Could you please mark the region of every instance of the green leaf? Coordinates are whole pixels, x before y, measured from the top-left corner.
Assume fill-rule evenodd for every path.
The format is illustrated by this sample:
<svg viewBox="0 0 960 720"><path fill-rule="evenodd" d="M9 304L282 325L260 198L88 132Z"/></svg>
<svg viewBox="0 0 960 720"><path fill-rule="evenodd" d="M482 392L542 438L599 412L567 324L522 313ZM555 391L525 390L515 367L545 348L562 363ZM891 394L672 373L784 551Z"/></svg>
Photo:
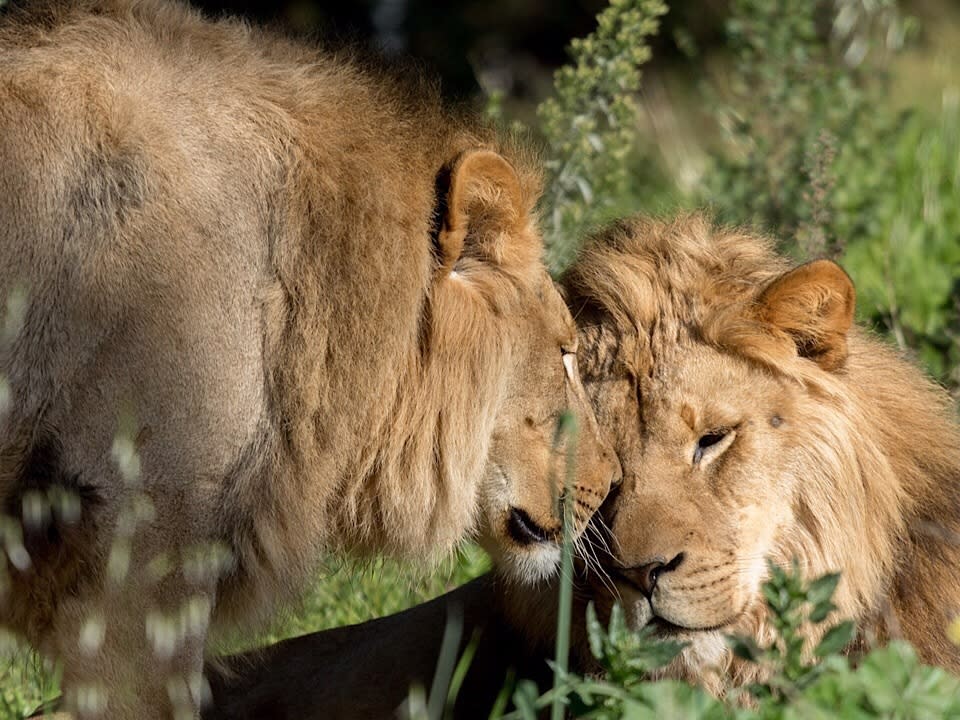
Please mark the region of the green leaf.
<svg viewBox="0 0 960 720"><path fill-rule="evenodd" d="M519 681L514 692L513 697L514 704L520 716L523 720L537 720L537 699L539 695L538 687L533 681L524 679Z"/></svg>
<svg viewBox="0 0 960 720"><path fill-rule="evenodd" d="M814 605L818 605L826 601L831 600L838 584L840 580L840 573L829 573L813 581L809 586L807 592L807 600Z"/></svg>
<svg viewBox="0 0 960 720"><path fill-rule="evenodd" d="M845 621L829 629L817 646L814 653L818 658L822 658L840 651L848 645L853 640L856 630L855 624L851 621Z"/></svg>
<svg viewBox="0 0 960 720"><path fill-rule="evenodd" d="M606 639L606 634L602 625L597 616L594 604L591 600L587 607L586 616L586 621L590 651L593 656L598 660L602 660L604 656L604 647Z"/></svg>
<svg viewBox="0 0 960 720"><path fill-rule="evenodd" d="M827 599L815 605L811 611L809 617L810 621L814 623L822 622L837 607Z"/></svg>

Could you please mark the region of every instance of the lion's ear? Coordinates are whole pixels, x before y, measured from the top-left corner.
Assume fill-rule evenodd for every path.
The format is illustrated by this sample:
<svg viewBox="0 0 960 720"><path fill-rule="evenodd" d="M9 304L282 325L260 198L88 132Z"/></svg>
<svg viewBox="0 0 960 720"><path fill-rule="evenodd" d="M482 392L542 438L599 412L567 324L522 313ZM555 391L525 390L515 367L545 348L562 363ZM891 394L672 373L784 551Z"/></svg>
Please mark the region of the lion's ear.
<svg viewBox="0 0 960 720"><path fill-rule="evenodd" d="M498 153L488 150L470 150L460 154L452 164L443 210L444 214L438 238L442 266L449 271L465 253L502 263L512 237L524 225L526 210L520 181L514 167Z"/></svg>
<svg viewBox="0 0 960 720"><path fill-rule="evenodd" d="M847 356L847 334L853 322L855 302L855 291L851 279L840 266L828 260L818 260L800 266L778 277L761 292L757 304L757 312L760 320L790 335L800 356L809 358L828 371L840 368Z"/></svg>

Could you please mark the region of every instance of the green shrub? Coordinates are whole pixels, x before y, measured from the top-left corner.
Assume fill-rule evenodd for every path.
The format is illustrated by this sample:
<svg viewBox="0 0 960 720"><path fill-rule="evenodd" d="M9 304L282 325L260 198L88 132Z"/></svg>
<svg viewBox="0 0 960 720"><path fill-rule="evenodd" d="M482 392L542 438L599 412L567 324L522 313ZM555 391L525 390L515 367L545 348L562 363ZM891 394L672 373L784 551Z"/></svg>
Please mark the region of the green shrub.
<svg viewBox="0 0 960 720"><path fill-rule="evenodd" d="M771 576L762 589L777 637L768 647L760 648L749 638L729 637L733 651L749 662L760 663L769 673L764 681L730 693L730 701L720 701L700 688L676 681L645 681L648 672L665 666L682 650L682 643L657 641L647 631L629 631L617 606L613 609L608 629L598 622L592 608L588 611L587 625L592 653L604 671L597 678L567 674L563 684L538 698L530 683L520 683L514 698L517 709L502 717L512 720L535 720L537 711L553 703L558 693L565 699L569 715L576 718L658 720L665 718L684 718L754 720L797 720L815 718L885 718L903 720L932 720L960 715L960 680L941 669L922 665L908 644L896 641L863 657L854 668L847 656L839 654L855 634L853 623L832 619L832 596L840 576L830 574L806 584L795 564L789 571L771 565ZM805 653L801 629L809 621L814 626L825 622L829 627L809 658Z"/></svg>
<svg viewBox="0 0 960 720"><path fill-rule="evenodd" d="M957 306L960 301L960 130L956 90L945 89L943 109L938 117L917 109L899 113L890 107L884 75L885 65L915 25L900 16L894 1L840 0L831 38L817 30L824 4L798 0L735 0L727 28L734 57L730 102L716 118L725 131L725 142L699 192L699 202L708 202L724 221L754 224L785 239L784 249L802 258L823 255L836 257L850 273L858 289L860 318L888 333L901 349L917 353L934 377L957 386Z"/></svg>
<svg viewBox="0 0 960 720"><path fill-rule="evenodd" d="M589 227L609 218L616 201L625 195L629 186L628 161L636 144L636 93L640 85L640 67L652 56L647 40L659 31L659 19L668 9L662 0L611 0L610 5L598 15L596 30L586 38L573 40L569 50L571 62L556 72L554 82L554 94L538 107L538 116L547 148L546 168L548 175L544 200L544 226L550 264L557 271L572 259L581 238Z"/></svg>
<svg viewBox="0 0 960 720"><path fill-rule="evenodd" d="M861 316L890 333L901 348L915 350L934 376L957 387L957 311L960 270L960 124L955 94L949 98L939 119L916 111L893 117L878 117L867 132L840 148L833 169L838 184L832 198L833 212L832 232L846 240L842 261L857 285Z"/></svg>
<svg viewBox="0 0 960 720"><path fill-rule="evenodd" d="M782 249L800 259L818 256L836 257L850 273L858 289L860 319L886 333L903 350L916 353L934 377L954 388L960 386L957 309L960 302L960 127L957 88L944 88L942 111L893 108L888 95L887 70L906 40L917 32L917 22L901 14L895 0L733 0L727 25L728 51L719 83L702 83L690 105L714 109L709 117L707 169L679 201L684 206L709 206L721 222L750 225L781 238ZM572 45L572 63L556 74L555 96L542 103L539 114L548 151L548 182L544 205L550 261L556 269L568 263L585 231L618 212L659 210L664 193L651 192L652 184L690 187L688 178L661 178L649 152L651 139L640 134L633 95L640 82L639 66L649 58L648 42L663 11L662 3L614 2L601 15L596 33Z"/></svg>

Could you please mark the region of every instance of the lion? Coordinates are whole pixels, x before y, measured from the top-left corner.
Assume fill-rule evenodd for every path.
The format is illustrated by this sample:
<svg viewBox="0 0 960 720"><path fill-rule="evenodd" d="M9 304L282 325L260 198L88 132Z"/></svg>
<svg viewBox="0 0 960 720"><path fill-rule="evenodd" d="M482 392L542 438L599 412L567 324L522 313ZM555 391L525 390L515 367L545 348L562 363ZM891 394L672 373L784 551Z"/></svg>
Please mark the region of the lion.
<svg viewBox="0 0 960 720"><path fill-rule="evenodd" d="M202 714L203 720L388 720L420 716L410 712L414 686L444 698L448 692L442 681L449 661L440 660L444 646L454 642L458 658L469 652L470 663L464 666L451 714L460 720L487 720L495 704L509 697L518 678L535 682L542 691L549 687L553 676L546 660L553 656L543 647L531 644L529 631L513 622L506 607L521 600L512 593L523 590L549 614L549 606L555 602L555 594L549 591L556 579L531 587L505 577L497 570L459 587L442 596L390 616L283 640L266 647L216 662L207 670L213 698ZM324 682L316 682L321 669L328 674Z"/></svg>
<svg viewBox="0 0 960 720"><path fill-rule="evenodd" d="M535 160L464 115L442 107L435 89L372 71L356 59L303 46L232 20L209 21L185 5L159 0L80 0L24 3L0 17L0 296L26 299L6 311L0 367L11 397L0 419L0 501L6 553L0 568L0 622L62 662L67 707L82 717L139 718L195 715L206 693L201 671L207 631L264 616L278 603L297 595L325 553L388 554L431 561L474 532L518 578L543 579L556 568L566 445L576 440L576 472L571 490L579 533L620 475L619 463L599 434L578 376L576 326L544 268L534 209L540 187ZM557 421L568 408L578 420L576 438L557 437Z"/></svg>
<svg viewBox="0 0 960 720"><path fill-rule="evenodd" d="M611 525L607 577L595 572L578 574L572 630L573 669L596 672L582 622L588 601L605 611L620 601L633 628L652 626L658 635L689 643L677 660L658 675L700 683L717 694L756 678L760 669L733 656L723 636L745 634L766 645L772 637L759 587L767 572L766 557L785 565L797 557L806 577L841 571L833 617L856 619L860 634L846 650L853 655L896 636L909 640L925 662L960 671L960 651L947 639L946 628L960 608L960 588L956 579L960 440L950 398L909 361L853 323L855 296L851 281L839 266L823 259L795 267L774 251L772 241L751 233L716 227L701 214L666 221L637 217L621 220L592 238L561 282L580 331L579 366L599 424L621 459L625 479L594 519ZM212 673L214 703L203 718L390 718L407 697L411 683L431 687L449 613L464 619L461 648L480 629L477 651L457 698L457 717L487 717L509 675L537 679L541 692L550 685L547 661L553 657L558 579L529 589L495 572L441 598L388 618L291 639L225 663L233 671ZM337 682L320 686L314 680L318 667L332 668Z"/></svg>
<svg viewBox="0 0 960 720"><path fill-rule="evenodd" d="M841 571L832 618L854 618L860 631L849 652L899 635L912 643L923 661L960 672L960 650L947 639L947 627L960 611L960 432L949 396L884 342L854 324L855 292L849 276L833 261L819 260L792 267L763 236L716 227L696 214L664 222L638 217L619 221L588 243L563 282L580 328L580 368L600 426L617 451L624 470L624 483L610 513L612 557L608 564L616 594L595 583L598 606L620 600L632 627L654 626L661 635L689 643L665 675L701 682L716 692L754 679L759 668L733 656L724 635L739 633L767 644L773 637L761 591L769 559L785 567L796 557L806 578Z"/></svg>

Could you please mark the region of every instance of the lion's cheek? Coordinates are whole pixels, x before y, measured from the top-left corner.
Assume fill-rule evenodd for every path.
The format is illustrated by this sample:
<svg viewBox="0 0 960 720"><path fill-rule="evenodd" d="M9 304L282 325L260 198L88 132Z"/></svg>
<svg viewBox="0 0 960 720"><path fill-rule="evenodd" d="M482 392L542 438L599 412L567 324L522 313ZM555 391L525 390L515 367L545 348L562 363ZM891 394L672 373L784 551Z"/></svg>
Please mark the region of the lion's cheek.
<svg viewBox="0 0 960 720"><path fill-rule="evenodd" d="M679 577L675 581L661 583L654 592L651 602L653 610L658 617L677 626L693 630L703 630L723 627L736 620L745 606L746 600L735 575L731 574L709 583L710 587L689 587L690 583Z"/></svg>
<svg viewBox="0 0 960 720"><path fill-rule="evenodd" d="M768 558L780 563L779 549L783 529L791 526L793 518L789 502L780 501L756 502L746 504L737 510L735 532L738 537L737 547L739 572L739 585L742 594L748 599L756 596L762 583L766 579Z"/></svg>

